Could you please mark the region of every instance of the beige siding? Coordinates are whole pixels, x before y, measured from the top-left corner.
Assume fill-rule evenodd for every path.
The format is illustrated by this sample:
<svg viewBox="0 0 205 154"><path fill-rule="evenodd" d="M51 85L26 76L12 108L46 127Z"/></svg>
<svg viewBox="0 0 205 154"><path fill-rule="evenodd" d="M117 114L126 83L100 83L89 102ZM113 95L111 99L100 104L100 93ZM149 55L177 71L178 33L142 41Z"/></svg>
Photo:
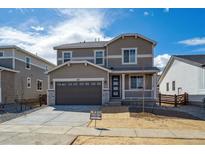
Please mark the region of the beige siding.
<svg viewBox="0 0 205 154"><path fill-rule="evenodd" d="M54 71L49 74L51 82L53 79L64 78L68 79L71 78L102 78L106 81L108 81L107 76L107 71L105 71L90 65L89 64L86 66L83 64L72 64L69 66L66 65ZM105 82L105 88L107 88L108 87L107 82ZM54 85L51 85L51 89L52 87Z"/></svg>
<svg viewBox="0 0 205 154"><path fill-rule="evenodd" d="M108 55L111 56L115 55L116 56L121 56L120 58L109 58L108 63L109 67L123 67L122 63L122 48L137 48L137 53L139 56L142 55L144 56L145 55L149 56L152 55L153 49L153 44L141 38L129 37L131 36L127 37L121 38L109 44L107 48L108 48ZM153 58L151 57L138 57L137 60L137 64L133 65L123 65L126 66L134 67L139 66L152 66L153 64Z"/></svg>
<svg viewBox="0 0 205 154"><path fill-rule="evenodd" d="M145 89L151 90L152 88L152 74L145 74L145 84ZM125 90L129 90L130 88L130 76L135 75L144 75L144 74L128 74L130 75L126 74L125 77Z"/></svg>
<svg viewBox="0 0 205 154"><path fill-rule="evenodd" d="M13 103L15 99L15 89L14 91L15 84L14 80L16 75L17 74L12 72L6 71L2 71L1 74L1 82L2 98L2 102L7 103Z"/></svg>
<svg viewBox="0 0 205 154"><path fill-rule="evenodd" d="M85 48L83 49L75 49L59 50L57 52L57 63L58 65L62 64L62 53L65 51L72 51L72 54L73 60L87 60L94 63L94 51L97 50L104 50L105 52L105 48ZM89 59L86 58L89 57ZM90 59L91 58L93 59Z"/></svg>

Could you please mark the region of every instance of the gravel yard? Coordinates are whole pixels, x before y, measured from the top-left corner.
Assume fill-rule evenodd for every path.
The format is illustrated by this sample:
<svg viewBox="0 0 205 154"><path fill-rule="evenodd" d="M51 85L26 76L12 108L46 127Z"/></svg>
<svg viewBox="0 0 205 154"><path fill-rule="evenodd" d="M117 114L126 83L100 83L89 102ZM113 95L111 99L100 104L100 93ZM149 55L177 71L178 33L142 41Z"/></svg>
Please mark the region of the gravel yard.
<svg viewBox="0 0 205 154"><path fill-rule="evenodd" d="M201 120L196 120L186 119L175 117L161 116L149 113L131 113L129 112L127 107L106 107L102 108L103 115L102 116L102 120L98 120L97 123L97 127L100 128L130 128L151 129L167 129L186 130L205 130L205 121ZM94 127L95 122L93 121L89 122L89 127Z"/></svg>
<svg viewBox="0 0 205 154"><path fill-rule="evenodd" d="M79 136L75 141L73 144L76 145L185 145L183 144L190 145L203 145L205 144L205 140L187 139L175 139L149 138L140 138L122 137L103 137L85 136Z"/></svg>

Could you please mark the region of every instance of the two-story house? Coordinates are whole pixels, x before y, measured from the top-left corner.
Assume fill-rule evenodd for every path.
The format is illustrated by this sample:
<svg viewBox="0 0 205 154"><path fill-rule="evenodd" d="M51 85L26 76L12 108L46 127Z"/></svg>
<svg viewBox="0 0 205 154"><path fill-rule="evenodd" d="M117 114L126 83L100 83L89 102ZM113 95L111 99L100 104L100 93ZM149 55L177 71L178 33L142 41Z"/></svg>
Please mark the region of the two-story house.
<svg viewBox="0 0 205 154"><path fill-rule="evenodd" d="M143 97L149 99L155 99L157 88L156 74L159 70L153 66L154 53L153 52L156 42L139 34L122 34L109 41L84 42L61 45L53 48L57 51L57 62L58 66L47 72L48 76L48 104L56 104L63 105L61 104L84 105L99 105L107 103L111 101L134 100L140 99Z"/></svg>
<svg viewBox="0 0 205 154"><path fill-rule="evenodd" d="M14 45L11 45L7 46L0 46L0 103L12 103L17 99L29 99L38 98L40 93L41 94L46 94L48 84L47 79L48 81L47 76L45 72L55 67L55 65L49 62L42 58Z"/></svg>

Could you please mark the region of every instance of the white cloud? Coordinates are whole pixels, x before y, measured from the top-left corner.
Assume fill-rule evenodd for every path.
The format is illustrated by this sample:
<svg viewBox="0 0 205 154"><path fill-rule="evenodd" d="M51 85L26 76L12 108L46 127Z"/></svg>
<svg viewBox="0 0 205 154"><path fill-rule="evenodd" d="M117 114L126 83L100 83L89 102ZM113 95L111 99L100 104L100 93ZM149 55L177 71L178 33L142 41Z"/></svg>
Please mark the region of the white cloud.
<svg viewBox="0 0 205 154"><path fill-rule="evenodd" d="M161 54L163 55L158 55L158 56L154 58L154 65L159 68L162 69L165 67L171 56L168 54Z"/></svg>
<svg viewBox="0 0 205 154"><path fill-rule="evenodd" d="M54 50L53 52L53 47L60 44L76 42L87 40L85 41L94 41L95 38L100 38L100 40L107 40L111 38L105 36L103 32L103 28L110 24L108 19L106 17L105 11L101 10L97 10L75 9L61 9L57 11L61 17L62 15L65 20L45 29L48 30L48 33L42 35L37 32L24 31L23 29L19 28L19 29L11 27L0 27L0 45L14 44L24 48L32 53L36 53L46 59L56 64L56 55Z"/></svg>
<svg viewBox="0 0 205 154"><path fill-rule="evenodd" d="M149 12L145 11L144 14L144 16L148 16L149 14Z"/></svg>
<svg viewBox="0 0 205 154"><path fill-rule="evenodd" d="M44 31L44 27L40 26L31 26L31 30L32 29L36 31Z"/></svg>
<svg viewBox="0 0 205 154"><path fill-rule="evenodd" d="M197 38L193 38L180 41L177 43L184 44L190 46L204 45L205 45L205 37L200 37L202 38L199 37L195 37Z"/></svg>

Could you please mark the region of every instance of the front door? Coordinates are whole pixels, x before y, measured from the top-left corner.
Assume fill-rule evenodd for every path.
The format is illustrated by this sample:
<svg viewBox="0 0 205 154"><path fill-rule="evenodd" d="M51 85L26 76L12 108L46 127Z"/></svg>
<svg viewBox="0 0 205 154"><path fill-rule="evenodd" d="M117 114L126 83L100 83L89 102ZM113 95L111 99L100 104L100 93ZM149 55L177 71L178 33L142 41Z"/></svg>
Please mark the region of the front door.
<svg viewBox="0 0 205 154"><path fill-rule="evenodd" d="M115 75L117 76L112 76L112 97L120 97L120 76L119 76Z"/></svg>

